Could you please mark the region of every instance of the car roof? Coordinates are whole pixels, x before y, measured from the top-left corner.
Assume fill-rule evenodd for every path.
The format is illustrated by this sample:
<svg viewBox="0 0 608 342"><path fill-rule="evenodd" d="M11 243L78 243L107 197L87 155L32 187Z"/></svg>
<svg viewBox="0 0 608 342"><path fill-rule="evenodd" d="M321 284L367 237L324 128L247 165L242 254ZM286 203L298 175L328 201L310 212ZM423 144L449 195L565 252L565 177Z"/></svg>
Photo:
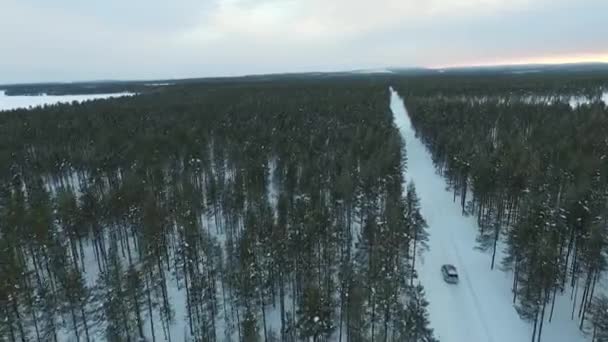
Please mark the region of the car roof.
<svg viewBox="0 0 608 342"><path fill-rule="evenodd" d="M450 264L446 264L442 266L442 267L446 269L447 272L451 275L457 275L457 272L456 267Z"/></svg>

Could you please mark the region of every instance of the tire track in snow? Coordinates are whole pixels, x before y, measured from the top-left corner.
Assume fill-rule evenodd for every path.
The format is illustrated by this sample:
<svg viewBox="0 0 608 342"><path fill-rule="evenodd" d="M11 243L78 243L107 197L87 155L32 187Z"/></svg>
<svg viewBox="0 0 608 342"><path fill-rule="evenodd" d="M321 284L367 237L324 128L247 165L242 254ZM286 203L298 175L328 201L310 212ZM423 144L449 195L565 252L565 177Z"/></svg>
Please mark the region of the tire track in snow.
<svg viewBox="0 0 608 342"><path fill-rule="evenodd" d="M459 271L460 275L464 275L464 279L468 289L468 293L472 300L476 310L476 315L477 315L483 329L486 337L485 341L492 342L494 341L485 318L486 316L470 280L468 273L465 267L461 267ZM452 243L452 246L459 264L460 265L464 265L463 260L458 249L457 243ZM453 238L450 240L455 241ZM451 238L453 236L450 234Z"/></svg>
<svg viewBox="0 0 608 342"><path fill-rule="evenodd" d="M436 172L430 156L420 141L414 135L406 110L400 97L393 92L392 108L396 123L405 141L408 155L408 169L406 173L406 180L415 182L421 205L421 211L429 226L429 250L419 264L419 280L425 287L429 304L429 311L431 326L435 331L436 337L443 342L493 342L497 341L488 324L483 307L474 291L473 282L467 271L467 265L459 249L458 241L450 230L461 225L464 221L459 212L455 215L448 209L453 205L450 196L445 191L445 183ZM440 271L441 264L454 263L461 274L461 286L445 284Z"/></svg>
<svg viewBox="0 0 608 342"><path fill-rule="evenodd" d="M443 342L510 342L529 341L532 335L532 325L520 318L513 304L511 290L513 273L488 270L490 255L475 249L478 225L474 217L463 217L460 205L453 202L453 195L447 187L443 176L438 175L429 151L415 135L410 122L404 102L398 94L391 89L391 108L395 123L406 144L408 163L405 175L408 182L414 179L420 200L421 212L429 225L429 251L425 252L424 257L417 258L418 281L425 287L430 323L437 337ZM551 323L545 322L543 329L543 341L558 342L589 342L588 338L578 330L578 323L570 318L572 303L568 295L560 296L556 302L556 311ZM444 282L440 272L441 264L454 263L462 275L461 286L450 286Z"/></svg>

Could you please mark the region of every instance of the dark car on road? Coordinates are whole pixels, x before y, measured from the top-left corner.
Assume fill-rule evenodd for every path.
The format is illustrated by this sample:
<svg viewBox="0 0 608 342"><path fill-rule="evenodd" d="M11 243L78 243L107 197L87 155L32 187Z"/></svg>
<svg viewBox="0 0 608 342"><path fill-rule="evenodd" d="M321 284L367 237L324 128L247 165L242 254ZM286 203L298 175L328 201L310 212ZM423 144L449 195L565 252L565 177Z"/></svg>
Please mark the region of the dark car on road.
<svg viewBox="0 0 608 342"><path fill-rule="evenodd" d="M442 275L444 279L447 283L454 284L458 283L458 279L459 280L457 271L456 267L450 264L444 264L446 265L442 265L441 270Z"/></svg>

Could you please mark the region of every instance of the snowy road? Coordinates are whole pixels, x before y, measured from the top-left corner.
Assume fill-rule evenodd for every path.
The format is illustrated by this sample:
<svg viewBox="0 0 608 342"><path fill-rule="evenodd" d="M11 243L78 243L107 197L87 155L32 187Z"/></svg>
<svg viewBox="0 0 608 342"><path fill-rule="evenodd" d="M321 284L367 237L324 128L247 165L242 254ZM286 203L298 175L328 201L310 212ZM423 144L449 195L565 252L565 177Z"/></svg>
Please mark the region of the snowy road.
<svg viewBox="0 0 608 342"><path fill-rule="evenodd" d="M496 270L490 271L490 256L475 249L477 226L474 218L462 216L459 203L454 203L452 193L447 191L444 179L436 173L430 154L413 131L402 100L395 92L391 90L391 108L395 118L395 122L406 143L407 157L407 181L414 181L421 203L421 210L429 226L430 239L429 244L430 250L424 253L417 266L420 280L426 291L429 307L431 325L441 342L507 342L530 341L533 326L520 319L512 303L510 288L512 277L510 273ZM552 323L545 322L543 330L542 341L559 342L581 342L586 340L578 330L575 322L570 320L569 293L558 299ZM440 266L446 263L452 263L459 269L460 283L456 285L450 285L444 282L440 273Z"/></svg>

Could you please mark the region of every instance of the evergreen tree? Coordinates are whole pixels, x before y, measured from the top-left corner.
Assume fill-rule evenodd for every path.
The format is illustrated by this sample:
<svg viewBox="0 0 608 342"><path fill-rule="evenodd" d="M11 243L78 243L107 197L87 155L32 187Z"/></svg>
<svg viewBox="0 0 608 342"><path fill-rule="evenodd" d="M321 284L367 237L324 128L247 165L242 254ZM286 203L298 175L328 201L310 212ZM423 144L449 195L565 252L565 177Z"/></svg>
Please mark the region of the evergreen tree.
<svg viewBox="0 0 608 342"><path fill-rule="evenodd" d="M406 218L409 228L409 235L412 240L411 244L412 248L411 257L412 261L411 268L415 270L416 262L416 253L420 253L428 248L427 244L429 237L427 230L428 226L420 211L420 204L416 192L414 183L413 182L408 185L405 202L406 210ZM412 272L410 279L410 285L412 285L416 274Z"/></svg>

